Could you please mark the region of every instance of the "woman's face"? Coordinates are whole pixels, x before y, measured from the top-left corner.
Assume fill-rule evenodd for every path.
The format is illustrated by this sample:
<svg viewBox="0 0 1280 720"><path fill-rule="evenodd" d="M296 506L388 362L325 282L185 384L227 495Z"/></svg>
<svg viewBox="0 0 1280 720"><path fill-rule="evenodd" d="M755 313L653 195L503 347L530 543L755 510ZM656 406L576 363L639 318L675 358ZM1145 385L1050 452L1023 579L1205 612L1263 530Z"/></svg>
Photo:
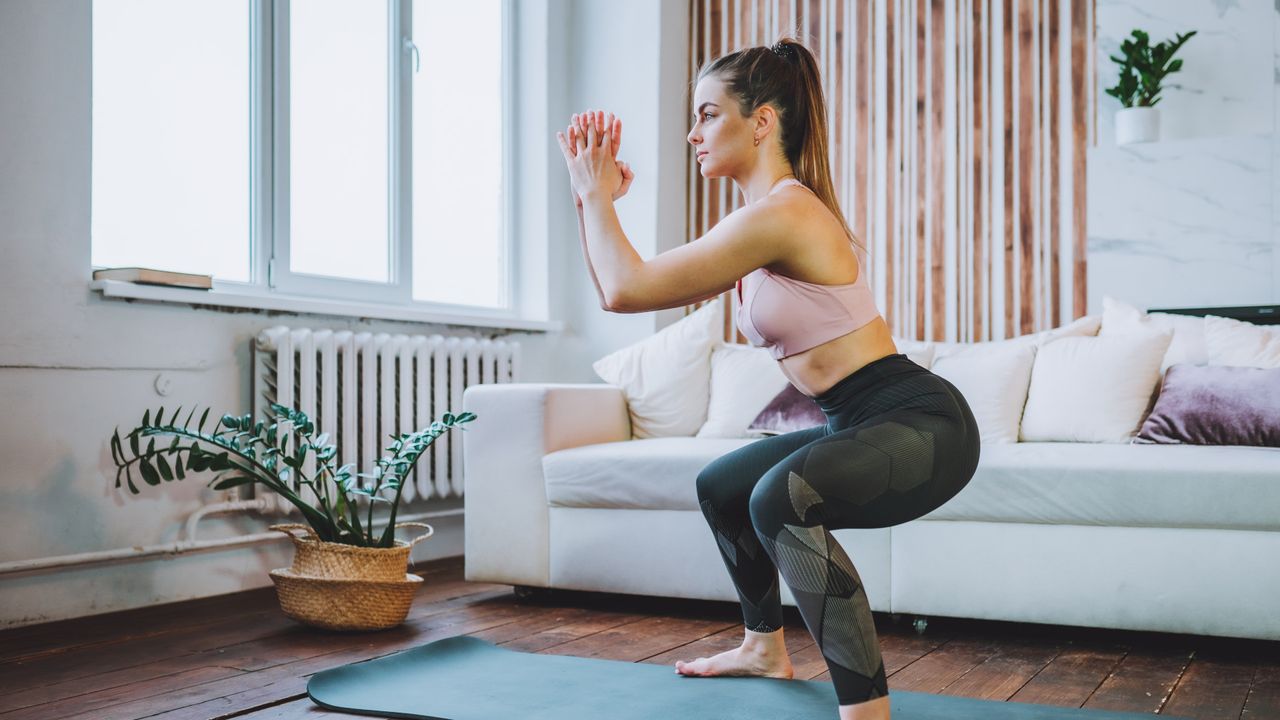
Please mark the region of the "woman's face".
<svg viewBox="0 0 1280 720"><path fill-rule="evenodd" d="M693 104L695 111L693 126L686 139L694 146L702 177L736 176L741 168L750 163L755 154L754 135L750 117L745 118L739 113L737 102L727 96L723 83L717 76L708 76L699 81L695 89Z"/></svg>

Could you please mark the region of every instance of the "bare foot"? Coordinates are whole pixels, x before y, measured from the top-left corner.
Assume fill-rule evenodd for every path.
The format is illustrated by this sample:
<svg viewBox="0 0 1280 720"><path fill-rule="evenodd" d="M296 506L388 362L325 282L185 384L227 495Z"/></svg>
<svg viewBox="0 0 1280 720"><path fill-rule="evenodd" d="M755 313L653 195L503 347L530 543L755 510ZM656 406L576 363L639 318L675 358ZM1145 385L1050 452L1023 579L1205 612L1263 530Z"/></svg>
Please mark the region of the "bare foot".
<svg viewBox="0 0 1280 720"><path fill-rule="evenodd" d="M701 657L691 662L676 661L675 672L682 675L706 677L715 676L754 676L793 679L793 669L782 639L782 631L766 634L749 631L741 647L706 658Z"/></svg>

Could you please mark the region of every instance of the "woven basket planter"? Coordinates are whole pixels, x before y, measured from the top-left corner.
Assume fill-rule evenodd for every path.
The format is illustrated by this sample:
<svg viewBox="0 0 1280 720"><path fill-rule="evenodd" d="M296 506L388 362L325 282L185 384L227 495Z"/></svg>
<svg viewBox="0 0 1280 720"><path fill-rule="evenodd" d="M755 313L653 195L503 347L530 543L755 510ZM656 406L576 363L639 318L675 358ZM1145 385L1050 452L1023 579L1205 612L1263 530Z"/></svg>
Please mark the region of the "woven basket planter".
<svg viewBox="0 0 1280 720"><path fill-rule="evenodd" d="M279 524L269 528L288 534L295 547L294 561L290 568L280 568L270 571L282 609L286 615L305 624L333 630L369 630L389 628L402 623L407 615L415 593L422 583L422 578L407 572L409 555L413 546L431 536L435 530L425 523L403 522L395 526L425 528L426 532L411 541L396 540L392 548L372 548L322 541L309 526L301 524ZM302 537L296 534L299 529L305 533Z"/></svg>

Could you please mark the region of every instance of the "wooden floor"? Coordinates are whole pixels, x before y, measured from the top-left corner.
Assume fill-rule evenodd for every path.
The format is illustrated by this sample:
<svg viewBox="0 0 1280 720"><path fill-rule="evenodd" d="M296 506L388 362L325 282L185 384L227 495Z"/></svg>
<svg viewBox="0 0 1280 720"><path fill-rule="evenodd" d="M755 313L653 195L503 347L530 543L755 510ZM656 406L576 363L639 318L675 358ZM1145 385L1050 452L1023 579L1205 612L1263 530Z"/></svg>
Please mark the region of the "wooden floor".
<svg viewBox="0 0 1280 720"><path fill-rule="evenodd" d="M461 558L450 558L416 568L427 579L405 624L393 630L358 634L331 633L302 627L281 615L272 588L0 632L0 720L39 718L197 720L220 718L277 719L354 717L318 709L305 695L306 678L319 671L464 633L521 651L665 664L738 646L743 633L738 608L734 604L559 591L530 601L517 601L510 586L463 582ZM910 619L875 614L891 692L904 690L1071 707L1119 710L1210 720L1280 718L1280 643L931 617L923 635L915 633ZM823 661L794 607L786 607L786 637L797 678L828 680Z"/></svg>

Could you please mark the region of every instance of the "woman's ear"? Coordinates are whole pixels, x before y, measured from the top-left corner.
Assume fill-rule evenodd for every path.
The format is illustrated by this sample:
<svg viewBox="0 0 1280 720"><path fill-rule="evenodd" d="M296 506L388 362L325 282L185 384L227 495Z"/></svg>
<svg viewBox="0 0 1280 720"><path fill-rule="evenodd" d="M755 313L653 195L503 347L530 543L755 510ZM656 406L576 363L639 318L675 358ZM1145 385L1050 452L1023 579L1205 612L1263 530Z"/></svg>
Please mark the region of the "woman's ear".
<svg viewBox="0 0 1280 720"><path fill-rule="evenodd" d="M763 104L755 112L755 122L753 131L756 137L762 139L769 134L776 131L778 122L778 116L774 108L768 104Z"/></svg>

